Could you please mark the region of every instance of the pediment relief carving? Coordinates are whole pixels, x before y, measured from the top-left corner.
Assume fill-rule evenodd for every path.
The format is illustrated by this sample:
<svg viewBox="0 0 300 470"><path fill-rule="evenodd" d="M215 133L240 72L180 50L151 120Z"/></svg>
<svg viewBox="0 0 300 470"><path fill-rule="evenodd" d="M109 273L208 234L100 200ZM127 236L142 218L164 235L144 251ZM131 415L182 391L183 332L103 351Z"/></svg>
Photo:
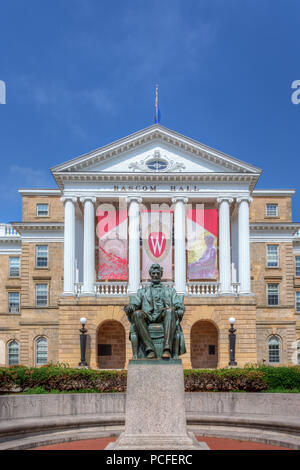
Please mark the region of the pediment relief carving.
<svg viewBox="0 0 300 470"><path fill-rule="evenodd" d="M128 168L134 172L136 171L145 172L156 172L154 173L163 172L173 172L185 170L186 166L181 162L177 162L169 158L165 155L162 155L159 150L155 150L153 154L149 155L145 158L137 162L133 162L129 163Z"/></svg>

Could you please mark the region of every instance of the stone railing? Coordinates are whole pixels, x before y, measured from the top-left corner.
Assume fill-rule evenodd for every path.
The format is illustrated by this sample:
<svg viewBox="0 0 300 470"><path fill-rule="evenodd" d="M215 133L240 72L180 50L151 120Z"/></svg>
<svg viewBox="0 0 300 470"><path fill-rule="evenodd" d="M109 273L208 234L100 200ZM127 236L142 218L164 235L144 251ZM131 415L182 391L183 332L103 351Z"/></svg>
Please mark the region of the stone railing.
<svg viewBox="0 0 300 470"><path fill-rule="evenodd" d="M215 297L220 295L220 283L212 281L202 282L188 282L186 286L186 296L193 297ZM127 295L128 282L124 281L120 282L116 281L106 282L95 282L94 289L95 296L105 297L110 296L117 297ZM232 283L231 288L233 293L237 298L239 295L239 291L240 283ZM80 283L75 283L75 296L81 296L83 283ZM168 287L174 287L174 281L164 281L163 284ZM150 281L144 281L139 285L143 288L150 285Z"/></svg>
<svg viewBox="0 0 300 470"><path fill-rule="evenodd" d="M128 283L124 281L122 282L96 282L95 285L95 291L96 295L105 296L122 296L127 294L127 287Z"/></svg>
<svg viewBox="0 0 300 470"><path fill-rule="evenodd" d="M195 296L199 297L200 296L218 296L219 294L219 286L221 285L217 282L209 281L207 282L189 282L187 285L187 295L190 296Z"/></svg>
<svg viewBox="0 0 300 470"><path fill-rule="evenodd" d="M19 233L9 224L0 224L0 237L20 237Z"/></svg>
<svg viewBox="0 0 300 470"><path fill-rule="evenodd" d="M114 297L126 295L127 293L127 282L96 282L94 286L94 290L95 296L114 296ZM82 293L83 282L79 283L75 283L75 292L76 296L80 296Z"/></svg>

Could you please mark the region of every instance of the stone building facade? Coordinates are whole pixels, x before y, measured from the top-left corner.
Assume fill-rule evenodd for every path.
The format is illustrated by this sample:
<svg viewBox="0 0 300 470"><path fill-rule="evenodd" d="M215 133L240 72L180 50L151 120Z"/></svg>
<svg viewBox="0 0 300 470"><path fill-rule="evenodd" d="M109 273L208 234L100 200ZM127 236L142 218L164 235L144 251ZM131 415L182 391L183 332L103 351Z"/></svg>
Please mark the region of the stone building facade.
<svg viewBox="0 0 300 470"><path fill-rule="evenodd" d="M52 362L77 366L80 360L79 330L81 317L87 317L87 361L91 368L125 368L132 354L129 338L129 325L123 307L142 284L142 247L140 237L140 213L154 204L167 204L174 217L173 237L171 241L173 278L169 280L180 295L184 295L186 310L182 323L187 351L182 357L184 368L204 368L226 367L229 361L228 321L231 316L236 319L236 361L240 367L248 363L282 365L300 363L300 239L298 232L300 225L292 222L292 198L295 190L263 190L255 189L261 170L156 124L111 144L52 168L52 173L58 185L57 189L22 189L22 221L0 225L0 365L22 364L32 366ZM189 204L198 204L218 210L218 274L212 279L189 280L187 272L186 229L186 216ZM98 207L102 204L119 205L128 210L128 280L97 279L99 244L97 228Z"/></svg>

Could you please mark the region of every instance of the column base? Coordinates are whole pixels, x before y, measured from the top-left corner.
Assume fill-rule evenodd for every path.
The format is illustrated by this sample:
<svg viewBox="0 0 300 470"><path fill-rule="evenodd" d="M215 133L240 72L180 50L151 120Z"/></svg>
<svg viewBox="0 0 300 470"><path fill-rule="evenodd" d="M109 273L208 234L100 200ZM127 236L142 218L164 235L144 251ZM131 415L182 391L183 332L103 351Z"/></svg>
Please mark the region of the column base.
<svg viewBox="0 0 300 470"><path fill-rule="evenodd" d="M61 295L59 296L64 297L75 297L76 295L74 291L72 292L65 292L61 293Z"/></svg>

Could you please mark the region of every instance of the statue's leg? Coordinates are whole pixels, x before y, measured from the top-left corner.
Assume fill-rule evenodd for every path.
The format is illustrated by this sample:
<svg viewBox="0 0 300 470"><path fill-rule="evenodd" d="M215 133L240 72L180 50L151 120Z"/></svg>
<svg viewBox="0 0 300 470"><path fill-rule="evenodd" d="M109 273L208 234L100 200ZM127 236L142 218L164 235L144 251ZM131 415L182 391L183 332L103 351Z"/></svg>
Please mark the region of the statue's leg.
<svg viewBox="0 0 300 470"><path fill-rule="evenodd" d="M132 347L133 360L138 358L138 352L139 342L138 333L134 325L131 325L130 332L130 339Z"/></svg>
<svg viewBox="0 0 300 470"><path fill-rule="evenodd" d="M171 308L166 308L163 316L164 320L164 351L169 351L171 354L173 343L176 326L176 319L174 310Z"/></svg>
<svg viewBox="0 0 300 470"><path fill-rule="evenodd" d="M174 359L178 359L179 357L179 348L180 338L180 334L177 328L176 327L175 332L173 346L173 357Z"/></svg>
<svg viewBox="0 0 300 470"><path fill-rule="evenodd" d="M149 333L145 316L144 312L140 310L136 310L132 315L132 319L137 330L140 338L144 344L145 345L146 353L147 354L151 352L155 353L155 348L152 340L149 334Z"/></svg>

